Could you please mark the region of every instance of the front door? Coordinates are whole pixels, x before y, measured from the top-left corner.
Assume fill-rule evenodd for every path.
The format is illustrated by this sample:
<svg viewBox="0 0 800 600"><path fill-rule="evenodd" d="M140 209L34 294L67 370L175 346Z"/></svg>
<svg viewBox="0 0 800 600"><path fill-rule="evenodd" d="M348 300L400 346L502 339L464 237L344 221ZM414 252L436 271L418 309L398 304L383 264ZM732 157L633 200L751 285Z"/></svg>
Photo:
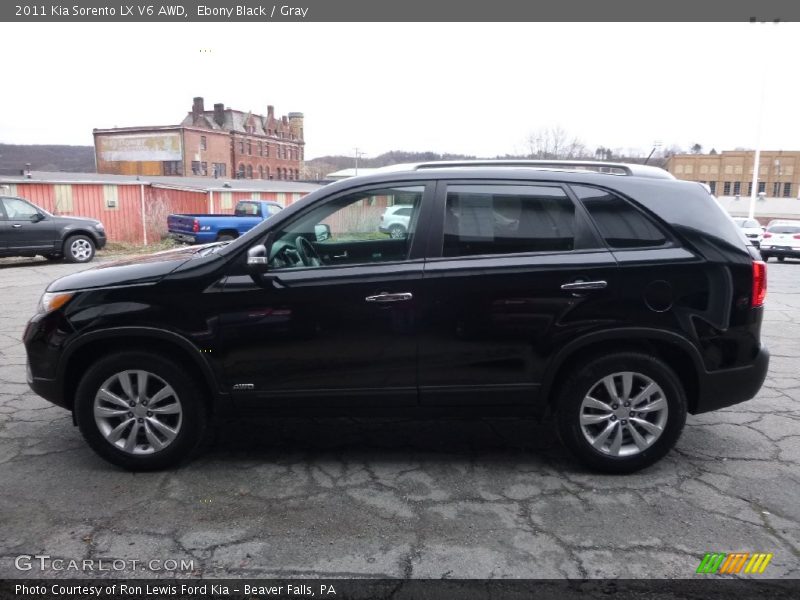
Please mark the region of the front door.
<svg viewBox="0 0 800 600"><path fill-rule="evenodd" d="M268 271L256 281L242 271L228 276L224 289L224 309L218 320L221 333L218 348L227 386L241 406L260 407L289 405L310 401L327 406L363 404L370 405L417 404L417 313L423 270L424 219L420 219L427 186L418 184L383 187L337 197L315 206L280 225L263 240L268 247L269 258ZM413 210L408 229L400 239L380 230L381 215L396 204L407 205Z"/></svg>
<svg viewBox="0 0 800 600"><path fill-rule="evenodd" d="M54 226L52 219L42 214L35 206L18 198L6 197L2 199L6 215L6 226L5 237L9 251L40 251L53 249L55 233Z"/></svg>
<svg viewBox="0 0 800 600"><path fill-rule="evenodd" d="M436 224L423 281L423 295L431 300L420 326L420 401L426 405L460 404L489 405L535 404L548 360L563 341L599 325L612 302L617 268L612 254L604 248L587 222L582 209L559 184L457 183L441 184L436 196Z"/></svg>

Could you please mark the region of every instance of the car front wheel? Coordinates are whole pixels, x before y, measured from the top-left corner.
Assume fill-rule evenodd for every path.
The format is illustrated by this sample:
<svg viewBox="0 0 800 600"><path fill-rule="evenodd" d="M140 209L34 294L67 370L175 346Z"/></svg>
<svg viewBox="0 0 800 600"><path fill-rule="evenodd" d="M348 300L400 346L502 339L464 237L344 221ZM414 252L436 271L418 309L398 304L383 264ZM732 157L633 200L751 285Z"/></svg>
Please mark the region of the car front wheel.
<svg viewBox="0 0 800 600"><path fill-rule="evenodd" d="M404 238L406 234L406 230L404 226L399 224L393 224L389 229L389 234L392 239L400 239Z"/></svg>
<svg viewBox="0 0 800 600"><path fill-rule="evenodd" d="M64 242L64 257L68 262L77 263L85 263L91 261L95 253L95 245L92 239L85 235L72 235Z"/></svg>
<svg viewBox="0 0 800 600"><path fill-rule="evenodd" d="M558 398L557 417L559 435L568 449L584 463L593 469L614 473L630 473L651 465L664 456L677 442L686 420L686 398L679 379L667 365L655 357L634 352L624 352L596 358L576 370L562 388Z"/></svg>
<svg viewBox="0 0 800 600"><path fill-rule="evenodd" d="M201 391L181 366L166 357L136 352L125 352L111 355L99 361L86 372L78 386L75 399L75 413L78 426L89 445L104 459L126 469L140 471L160 469L172 466L190 457L201 441L206 427L206 412Z"/></svg>

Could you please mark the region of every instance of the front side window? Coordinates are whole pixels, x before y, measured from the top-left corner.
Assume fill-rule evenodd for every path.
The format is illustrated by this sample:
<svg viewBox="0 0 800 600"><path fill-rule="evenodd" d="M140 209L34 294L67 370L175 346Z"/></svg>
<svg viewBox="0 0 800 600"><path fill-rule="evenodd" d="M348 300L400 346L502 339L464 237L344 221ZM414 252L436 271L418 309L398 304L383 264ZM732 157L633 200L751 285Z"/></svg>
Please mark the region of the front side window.
<svg viewBox="0 0 800 600"><path fill-rule="evenodd" d="M632 248L655 247L666 245L668 241L663 232L640 211L624 199L606 190L584 186L572 186L572 189L589 212L591 217L608 246L612 248Z"/></svg>
<svg viewBox="0 0 800 600"><path fill-rule="evenodd" d="M269 269L281 269L379 263L407 260L411 246L425 186L402 186L376 189L352 194L326 203L313 209L274 234L269 252ZM393 235L383 227L381 218L387 207L392 206L400 200L409 207L410 213L407 229L400 235Z"/></svg>
<svg viewBox="0 0 800 600"><path fill-rule="evenodd" d="M3 198L3 202L8 220L29 220L39 212L35 207L19 199L13 198Z"/></svg>
<svg viewBox="0 0 800 600"><path fill-rule="evenodd" d="M456 185L448 187L444 231L443 256L450 257L493 254L570 251L574 248L575 230L575 212L574 205L561 188L541 186L516 186Z"/></svg>

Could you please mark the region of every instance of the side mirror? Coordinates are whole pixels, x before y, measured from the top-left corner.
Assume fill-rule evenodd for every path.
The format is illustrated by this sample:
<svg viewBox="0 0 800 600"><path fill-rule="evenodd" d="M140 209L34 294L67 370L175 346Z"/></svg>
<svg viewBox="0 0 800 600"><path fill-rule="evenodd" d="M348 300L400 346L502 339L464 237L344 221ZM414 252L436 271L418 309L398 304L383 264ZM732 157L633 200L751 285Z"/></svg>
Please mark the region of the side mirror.
<svg viewBox="0 0 800 600"><path fill-rule="evenodd" d="M267 249L265 245L258 245L251 248L247 251L247 264L249 268L260 271L265 271L268 263Z"/></svg>
<svg viewBox="0 0 800 600"><path fill-rule="evenodd" d="M319 242L325 241L331 237L331 230L330 225L326 224L317 224L314 229L315 233L316 241Z"/></svg>
<svg viewBox="0 0 800 600"><path fill-rule="evenodd" d="M37 223L45 219L44 215L38 212L31 215L30 219L32 223Z"/></svg>

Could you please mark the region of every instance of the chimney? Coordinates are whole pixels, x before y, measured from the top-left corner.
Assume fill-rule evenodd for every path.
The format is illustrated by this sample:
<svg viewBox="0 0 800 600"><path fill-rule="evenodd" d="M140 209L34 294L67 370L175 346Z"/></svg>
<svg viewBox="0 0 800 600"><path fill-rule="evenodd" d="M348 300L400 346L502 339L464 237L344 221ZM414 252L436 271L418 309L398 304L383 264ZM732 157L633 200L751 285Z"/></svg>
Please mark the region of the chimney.
<svg viewBox="0 0 800 600"><path fill-rule="evenodd" d="M198 120L204 111L204 101L203 97L195 97L193 100L192 112L193 120L193 124L196 124Z"/></svg>
<svg viewBox="0 0 800 600"><path fill-rule="evenodd" d="M303 113L299 112L290 112L288 116L290 126L290 130L294 136L298 140L302 140L304 135L303 128L304 117Z"/></svg>
<svg viewBox="0 0 800 600"><path fill-rule="evenodd" d="M216 103L218 104L214 104L214 120L221 128L224 124L224 104L220 103Z"/></svg>
<svg viewBox="0 0 800 600"><path fill-rule="evenodd" d="M267 116L270 120L274 119L274 106L272 105L268 105L267 110Z"/></svg>

